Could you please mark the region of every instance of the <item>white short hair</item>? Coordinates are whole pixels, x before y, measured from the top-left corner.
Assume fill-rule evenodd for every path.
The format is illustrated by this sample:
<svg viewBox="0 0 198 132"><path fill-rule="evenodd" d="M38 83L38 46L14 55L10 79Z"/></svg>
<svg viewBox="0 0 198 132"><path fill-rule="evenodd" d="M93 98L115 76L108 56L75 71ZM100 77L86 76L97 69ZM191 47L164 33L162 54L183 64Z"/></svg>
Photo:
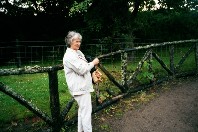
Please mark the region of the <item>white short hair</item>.
<svg viewBox="0 0 198 132"><path fill-rule="evenodd" d="M73 39L78 39L82 40L82 38L81 34L75 31L69 31L67 36L65 37L65 41L68 47L70 47L71 41L72 43Z"/></svg>

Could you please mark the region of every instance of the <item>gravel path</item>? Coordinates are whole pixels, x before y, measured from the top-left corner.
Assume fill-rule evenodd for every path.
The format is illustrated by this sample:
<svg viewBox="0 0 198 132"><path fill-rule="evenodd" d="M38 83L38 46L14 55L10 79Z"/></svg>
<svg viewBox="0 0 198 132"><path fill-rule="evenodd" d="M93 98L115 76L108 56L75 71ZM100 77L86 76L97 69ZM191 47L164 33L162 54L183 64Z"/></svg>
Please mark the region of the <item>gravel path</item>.
<svg viewBox="0 0 198 132"><path fill-rule="evenodd" d="M158 97L154 99L146 105L140 106L140 108L130 111L125 112L123 116L119 119L111 121L108 125L110 126L112 132L198 132L198 76L194 76L187 79L181 79L175 83L171 83L169 84L171 88L171 89L161 93Z"/></svg>

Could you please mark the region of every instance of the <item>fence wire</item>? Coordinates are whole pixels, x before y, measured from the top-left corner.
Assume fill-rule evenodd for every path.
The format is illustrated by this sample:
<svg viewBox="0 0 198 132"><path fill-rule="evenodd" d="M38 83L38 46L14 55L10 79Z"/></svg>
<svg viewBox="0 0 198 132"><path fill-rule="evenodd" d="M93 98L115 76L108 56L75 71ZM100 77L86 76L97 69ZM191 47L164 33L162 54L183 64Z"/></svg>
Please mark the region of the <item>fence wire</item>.
<svg viewBox="0 0 198 132"><path fill-rule="evenodd" d="M21 41L15 40L17 41L9 42L1 42L0 51L0 59L1 63L0 66L17 67L25 66L30 65L30 66L35 65L40 65L42 66L59 64L62 63L62 59L67 47L63 41L56 42L54 41ZM116 39L116 41L111 43L98 43L100 42L96 41L93 43L82 43L81 48L82 52L86 55L94 57L100 55L105 54L119 50L123 50L123 49L136 47L141 46L148 45L150 44L145 41L138 39L137 39L133 41L125 41L120 39ZM132 52L129 56L130 61L137 61L139 57L143 55L144 51L140 52L139 51L137 52ZM104 63L112 63L116 61L121 58L118 56L111 56L105 58L101 61ZM168 48L160 47L162 48L157 51L162 53L164 57L168 55L163 54L164 50L168 50ZM159 40L150 40L150 42L159 42Z"/></svg>

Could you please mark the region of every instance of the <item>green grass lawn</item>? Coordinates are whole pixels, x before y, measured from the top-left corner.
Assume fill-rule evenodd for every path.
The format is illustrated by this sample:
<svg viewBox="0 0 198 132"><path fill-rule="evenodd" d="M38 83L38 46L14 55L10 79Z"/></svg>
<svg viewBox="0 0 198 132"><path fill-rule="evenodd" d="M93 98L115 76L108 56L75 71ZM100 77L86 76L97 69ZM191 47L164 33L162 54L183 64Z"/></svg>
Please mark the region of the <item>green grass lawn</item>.
<svg viewBox="0 0 198 132"><path fill-rule="evenodd" d="M33 74L17 75L5 76L1 77L0 81L7 85L11 88L16 92L20 94L26 99L34 104L40 109L50 115L49 96L48 73L43 73L41 74ZM14 100L7 96L3 93L1 91L0 96L0 108L1 106L0 113L1 113L0 120L2 122L19 119L33 115L31 112L21 105L19 104ZM61 103L63 103L70 99L68 92L65 82L64 75L62 71L61 70L58 74L59 80L59 90Z"/></svg>
<svg viewBox="0 0 198 132"><path fill-rule="evenodd" d="M49 95L48 74L46 73L39 74L27 74L21 75L1 76L0 81L7 85L15 91L25 97L29 101L35 105L41 110L48 114L50 117L50 105L49 101L50 101ZM6 95L0 91L0 108L1 106L0 112L1 116L0 117L0 121L2 124L9 121L14 120L22 120L26 118L34 116L34 114L14 100ZM58 71L58 75L59 95L60 99L61 111L65 107L67 103L71 98L71 96L67 88L64 72L63 70ZM121 68L120 61L113 61L112 63L103 63L107 70L111 72L118 81L121 81L120 68ZM189 58L185 61L183 66L181 67L181 71L186 71L195 69L195 64L194 53L191 53ZM157 76L166 76L167 74L165 70L161 68L160 64L159 64L154 58L152 62L153 68L153 73ZM104 82L100 85L102 94L106 96L105 89L109 88L114 91L119 92L119 91L108 79L104 77ZM133 71L136 69L137 65L140 60L142 55L138 55L141 56L135 61L128 63L127 71ZM188 49L182 48L177 51L175 57L175 64L177 64L185 51ZM167 53L163 53L159 55L169 68L169 55L167 58ZM77 108L75 104L72 108L70 115L72 115L77 112ZM137 77L141 83L146 82L140 73ZM144 68L141 73L143 73L149 69Z"/></svg>

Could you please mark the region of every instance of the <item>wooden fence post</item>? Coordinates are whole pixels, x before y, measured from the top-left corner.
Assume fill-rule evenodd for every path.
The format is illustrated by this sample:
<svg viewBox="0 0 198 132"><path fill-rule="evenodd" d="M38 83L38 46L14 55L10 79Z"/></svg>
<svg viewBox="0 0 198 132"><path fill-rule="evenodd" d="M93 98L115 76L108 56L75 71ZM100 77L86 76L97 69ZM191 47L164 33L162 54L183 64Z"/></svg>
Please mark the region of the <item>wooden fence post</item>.
<svg viewBox="0 0 198 132"><path fill-rule="evenodd" d="M151 52L148 58L148 65L149 63L148 67L148 71L151 73L153 73L152 58L153 59L152 53L152 49Z"/></svg>
<svg viewBox="0 0 198 132"><path fill-rule="evenodd" d="M170 69L172 72L174 77L175 72L174 63L174 45L171 45L170 48Z"/></svg>
<svg viewBox="0 0 198 132"><path fill-rule="evenodd" d="M195 44L195 56L196 68L196 72L198 75L198 42L196 43Z"/></svg>
<svg viewBox="0 0 198 132"><path fill-rule="evenodd" d="M122 84L125 88L129 89L126 87L128 87L126 81L127 83L127 76L126 78L127 74L126 76L127 72L127 61L128 55L127 57L127 52L123 52L125 53L121 53L121 74L122 78L121 82L122 80Z"/></svg>
<svg viewBox="0 0 198 132"><path fill-rule="evenodd" d="M52 129L53 132L59 132L61 128L60 110L59 96L58 89L58 83L57 70L54 70L52 67L52 70L48 72L49 78L49 82L50 98L50 104L52 119L53 120Z"/></svg>

